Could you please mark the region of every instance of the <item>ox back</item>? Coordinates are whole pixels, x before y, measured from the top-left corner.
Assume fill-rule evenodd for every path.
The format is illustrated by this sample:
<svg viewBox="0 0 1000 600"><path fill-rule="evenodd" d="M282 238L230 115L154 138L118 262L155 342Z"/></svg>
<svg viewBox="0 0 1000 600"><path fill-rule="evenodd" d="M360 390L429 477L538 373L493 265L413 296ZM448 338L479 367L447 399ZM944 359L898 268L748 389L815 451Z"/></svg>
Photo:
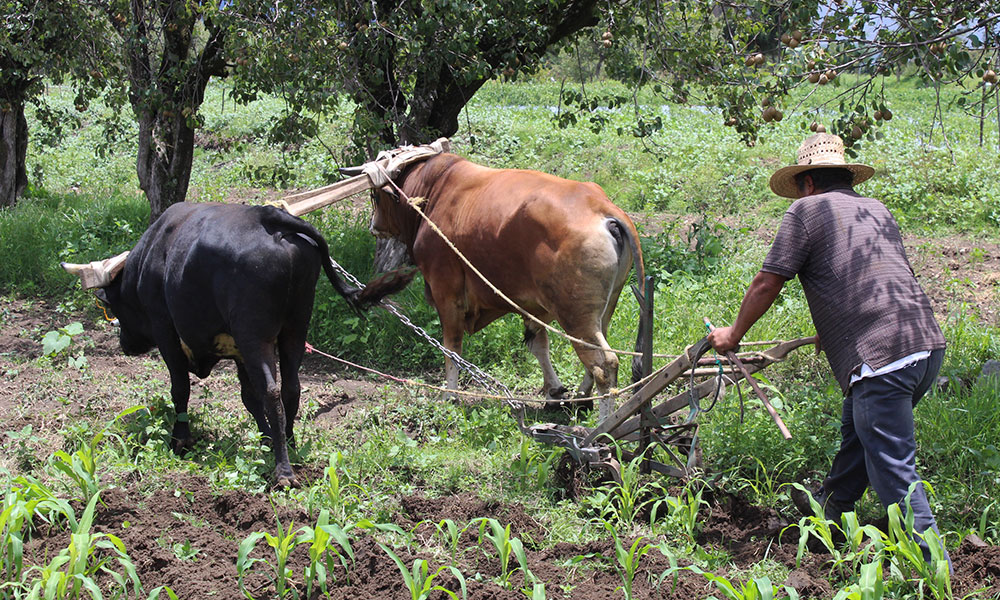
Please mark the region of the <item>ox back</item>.
<svg viewBox="0 0 1000 600"><path fill-rule="evenodd" d="M146 231L128 257L123 272L98 294L119 319L122 351L134 355L158 348L170 374L172 400L178 416L172 434L174 448L179 451L192 445L187 413L190 390L189 371L204 378L223 357L236 360L242 400L263 435L270 439L275 456L277 486L298 485L288 458L287 443L293 443L293 422L298 410L300 390L298 370L302 360L319 270L323 268L334 288L356 309L378 301L391 290L366 290L366 298L359 301L359 290L347 285L332 269L327 242L313 226L276 208L203 203L177 203L166 210Z"/></svg>
<svg viewBox="0 0 1000 600"><path fill-rule="evenodd" d="M556 321L568 334L585 342L573 346L586 371L578 393L588 395L595 383L602 394L617 385L618 360L606 342L607 327L634 262L639 282L643 280L643 266L636 228L626 213L612 203L597 184L571 181L535 171L489 169L451 154L440 154L405 169L397 181L406 196L424 198L423 211L486 278L532 316L546 323ZM435 306L441 320L445 347L460 354L464 333L473 333L514 309L482 282L408 204L399 200L390 188L377 190L371 228L377 235L395 237L406 245L411 257L424 276L427 300ZM547 331L532 320L525 318L525 340L542 367L545 393L548 398L563 398L567 391L550 365ZM447 387L457 389L457 366L446 357Z"/></svg>

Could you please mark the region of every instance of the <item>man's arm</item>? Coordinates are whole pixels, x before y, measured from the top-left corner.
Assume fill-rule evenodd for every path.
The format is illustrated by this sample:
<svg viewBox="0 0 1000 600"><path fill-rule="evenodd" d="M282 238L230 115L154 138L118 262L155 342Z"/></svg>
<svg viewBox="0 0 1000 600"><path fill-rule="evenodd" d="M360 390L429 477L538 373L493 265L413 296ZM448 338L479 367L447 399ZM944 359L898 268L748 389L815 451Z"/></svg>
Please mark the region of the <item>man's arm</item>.
<svg viewBox="0 0 1000 600"><path fill-rule="evenodd" d="M708 336L708 340L717 352L725 352L736 349L741 339L752 326L771 306L779 294L786 280L783 276L761 270L755 277L748 288L742 301L738 315L732 326L715 328Z"/></svg>

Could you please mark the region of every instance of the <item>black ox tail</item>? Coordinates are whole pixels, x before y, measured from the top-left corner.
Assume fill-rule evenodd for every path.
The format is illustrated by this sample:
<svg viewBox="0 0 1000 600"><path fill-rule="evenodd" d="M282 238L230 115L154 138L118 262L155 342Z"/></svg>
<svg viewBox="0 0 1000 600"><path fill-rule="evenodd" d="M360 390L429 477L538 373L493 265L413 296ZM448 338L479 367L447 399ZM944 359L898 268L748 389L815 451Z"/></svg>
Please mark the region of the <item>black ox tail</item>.
<svg viewBox="0 0 1000 600"><path fill-rule="evenodd" d="M617 252L621 258L627 243L630 248L635 268L636 283L631 287L640 307L640 319L635 346L635 352L642 352L644 340L652 338L652 324L651 319L645 318L647 314L645 292L645 280L644 263L639 242L636 235L631 234L633 230L616 218L608 218L607 223L608 230L615 240ZM642 380L643 374L642 356L634 356L632 360L632 383Z"/></svg>
<svg viewBox="0 0 1000 600"><path fill-rule="evenodd" d="M417 270L411 267L388 272L375 277L361 289L348 284L337 272L333 265L328 245L321 233L310 223L274 207L265 207L262 222L265 228L283 237L297 234L305 237L315 245L320 253L323 270L335 290L346 300L353 310L359 314L380 302L385 297L405 289L415 276Z"/></svg>

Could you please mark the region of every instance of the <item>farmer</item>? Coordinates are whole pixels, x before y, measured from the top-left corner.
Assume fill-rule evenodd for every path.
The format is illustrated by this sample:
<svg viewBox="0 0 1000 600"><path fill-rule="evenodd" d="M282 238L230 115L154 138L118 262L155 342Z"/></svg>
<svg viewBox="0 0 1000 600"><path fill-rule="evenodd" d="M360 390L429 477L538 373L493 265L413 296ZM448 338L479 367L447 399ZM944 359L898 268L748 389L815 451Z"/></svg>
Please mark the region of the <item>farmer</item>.
<svg viewBox="0 0 1000 600"><path fill-rule="evenodd" d="M841 513L850 511L870 484L884 506L899 502L905 515L905 499L912 484L916 483L910 501L915 515L914 530L919 533L937 526L916 468L913 408L937 378L946 343L927 298L915 278L907 258L896 221L882 203L856 193L852 187L872 177L874 168L845 162L842 138L821 132L807 138L798 149L797 164L779 169L770 179L770 189L780 196L798 199L788 208L762 267L747 289L734 324L713 330L707 338L718 353L735 349L746 332L771 306L787 280L799 276L814 324L833 372L844 394L841 427L842 442L826 478L814 497L824 509L826 518L839 523ZM797 490L791 495L798 510L812 516L807 496ZM925 541L920 539L925 559L931 558Z"/></svg>

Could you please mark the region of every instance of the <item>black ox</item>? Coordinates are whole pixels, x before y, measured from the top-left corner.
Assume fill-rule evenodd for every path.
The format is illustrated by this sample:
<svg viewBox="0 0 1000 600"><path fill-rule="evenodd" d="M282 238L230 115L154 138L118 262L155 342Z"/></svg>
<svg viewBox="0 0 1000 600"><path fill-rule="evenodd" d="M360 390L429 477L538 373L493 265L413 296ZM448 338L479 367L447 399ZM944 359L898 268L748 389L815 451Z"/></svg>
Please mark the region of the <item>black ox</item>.
<svg viewBox="0 0 1000 600"><path fill-rule="evenodd" d="M332 269L327 242L313 226L274 207L178 203L167 209L147 230L129 254L121 273L96 293L120 321L120 345L125 354L138 355L157 347L170 373L172 401L178 416L172 434L174 448L179 451L191 445L192 440L186 412L190 393L189 371L204 379L221 359L230 358L236 362L243 402L263 435L271 439L276 465L276 483L280 486L298 485L288 457L287 443L294 444L293 425L300 399L299 368L302 361L319 271L321 266L334 288L357 311L406 286L411 276L381 278L370 283L363 291L346 284Z"/></svg>

